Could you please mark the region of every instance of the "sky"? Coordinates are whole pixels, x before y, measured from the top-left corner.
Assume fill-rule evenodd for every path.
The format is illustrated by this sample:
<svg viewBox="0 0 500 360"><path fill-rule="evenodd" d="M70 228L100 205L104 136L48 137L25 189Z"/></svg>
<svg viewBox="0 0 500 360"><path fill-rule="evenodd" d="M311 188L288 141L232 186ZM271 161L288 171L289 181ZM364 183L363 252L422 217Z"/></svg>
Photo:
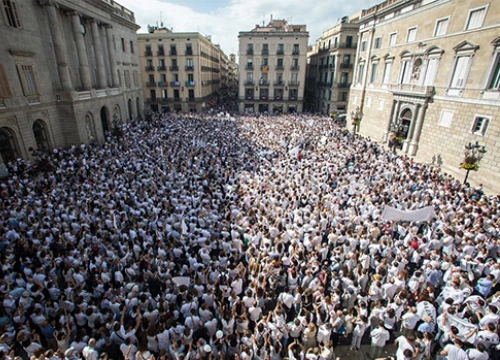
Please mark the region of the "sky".
<svg viewBox="0 0 500 360"><path fill-rule="evenodd" d="M322 32L335 25L341 17L350 15L384 1L381 0L272 0L116 0L121 4L135 13L136 23L141 26L139 33L147 33L147 25L155 25L162 21L164 26L176 32L199 32L204 35L211 35L212 42L220 45L222 49L227 55L238 52L238 32L252 30L256 24L268 23L271 15L275 19L286 19L291 24L305 24L309 33L309 44L312 45Z"/></svg>

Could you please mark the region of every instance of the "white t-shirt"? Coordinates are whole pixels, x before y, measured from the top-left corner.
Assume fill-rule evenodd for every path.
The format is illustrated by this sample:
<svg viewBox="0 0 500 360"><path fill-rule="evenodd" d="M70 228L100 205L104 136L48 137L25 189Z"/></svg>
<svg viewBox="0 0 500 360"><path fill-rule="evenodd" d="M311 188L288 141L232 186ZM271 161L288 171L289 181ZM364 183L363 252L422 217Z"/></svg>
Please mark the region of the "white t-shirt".
<svg viewBox="0 0 500 360"><path fill-rule="evenodd" d="M385 343L390 339L390 335L389 331L384 328L377 327L370 332L371 337L372 345L379 347L383 347L387 344Z"/></svg>
<svg viewBox="0 0 500 360"><path fill-rule="evenodd" d="M467 360L467 356L466 352L462 349L453 344L447 344L444 349L447 353L447 359L450 360Z"/></svg>

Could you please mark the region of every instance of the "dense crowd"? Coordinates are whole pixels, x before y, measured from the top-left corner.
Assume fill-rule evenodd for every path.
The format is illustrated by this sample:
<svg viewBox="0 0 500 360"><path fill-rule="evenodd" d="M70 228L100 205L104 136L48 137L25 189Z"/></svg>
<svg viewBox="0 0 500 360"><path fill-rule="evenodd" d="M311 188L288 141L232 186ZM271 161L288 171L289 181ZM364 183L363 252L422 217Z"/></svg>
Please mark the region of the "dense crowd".
<svg viewBox="0 0 500 360"><path fill-rule="evenodd" d="M30 163L22 160L9 164L11 175L0 184L0 290L3 300L0 309L0 359L126 359L133 360L162 359L301 359L332 360L338 345L348 342L354 353L366 342L371 344L369 358L386 356L386 344L396 344L396 360L415 359L485 360L497 356L500 295L499 291L500 265L498 261L499 198L465 186L440 170L386 150L383 146L339 127L326 117L293 115L232 118L222 114L206 117L156 114L151 121L127 124L121 136L109 135L105 144L54 149L43 161L51 165L34 172ZM387 220L384 209L391 207L404 216L426 207L436 215L429 221Z"/></svg>

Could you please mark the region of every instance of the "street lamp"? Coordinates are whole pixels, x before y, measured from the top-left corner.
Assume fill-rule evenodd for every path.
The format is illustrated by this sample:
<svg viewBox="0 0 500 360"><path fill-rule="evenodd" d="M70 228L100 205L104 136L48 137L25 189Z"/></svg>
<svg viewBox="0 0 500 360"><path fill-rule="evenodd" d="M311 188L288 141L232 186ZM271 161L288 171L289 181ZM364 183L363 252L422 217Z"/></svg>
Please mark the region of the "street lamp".
<svg viewBox="0 0 500 360"><path fill-rule="evenodd" d="M464 161L460 164L460 168L465 169L467 172L464 180L464 184L468 183L467 182L468 177L470 170L477 171L479 168L479 163L483 157L486 152L487 152L485 146L481 146L476 140L475 144L470 143L465 146L465 152Z"/></svg>
<svg viewBox="0 0 500 360"><path fill-rule="evenodd" d="M403 141L403 136L408 130L408 125L401 122L399 123L391 123L390 127L390 131L394 134L389 141L389 146L393 151L395 153L398 146L402 146L401 145Z"/></svg>
<svg viewBox="0 0 500 360"><path fill-rule="evenodd" d="M359 130L359 127L364 114L362 112L359 106L358 106L355 111L352 111L351 116L353 122L352 123L354 127L353 129L354 133L355 134L356 134L356 130Z"/></svg>

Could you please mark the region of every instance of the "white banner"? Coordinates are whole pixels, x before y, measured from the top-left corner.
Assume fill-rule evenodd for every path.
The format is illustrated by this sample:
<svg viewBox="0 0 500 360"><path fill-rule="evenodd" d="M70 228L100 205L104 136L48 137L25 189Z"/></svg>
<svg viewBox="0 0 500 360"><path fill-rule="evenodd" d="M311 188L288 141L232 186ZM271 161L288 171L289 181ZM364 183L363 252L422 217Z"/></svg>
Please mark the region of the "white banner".
<svg viewBox="0 0 500 360"><path fill-rule="evenodd" d="M416 307L417 309L417 313L421 320L425 320L424 319L425 316L429 316L433 321L433 323L436 323L436 311L435 307L431 303L426 301L421 301L423 302L418 303Z"/></svg>
<svg viewBox="0 0 500 360"><path fill-rule="evenodd" d="M433 206L428 206L417 210L409 211L400 210L390 206L386 206L382 215L385 220L390 221L407 221L411 222L416 221L428 221L435 217L434 208Z"/></svg>
<svg viewBox="0 0 500 360"><path fill-rule="evenodd" d="M457 335L458 338L465 342L474 343L477 332L467 339L467 336L472 330L477 329L476 326L456 316L452 315L446 313L441 316L446 316L446 325L442 325L442 321L438 321L438 325L441 330L445 331L449 331L450 327L452 326L456 327L459 331Z"/></svg>

